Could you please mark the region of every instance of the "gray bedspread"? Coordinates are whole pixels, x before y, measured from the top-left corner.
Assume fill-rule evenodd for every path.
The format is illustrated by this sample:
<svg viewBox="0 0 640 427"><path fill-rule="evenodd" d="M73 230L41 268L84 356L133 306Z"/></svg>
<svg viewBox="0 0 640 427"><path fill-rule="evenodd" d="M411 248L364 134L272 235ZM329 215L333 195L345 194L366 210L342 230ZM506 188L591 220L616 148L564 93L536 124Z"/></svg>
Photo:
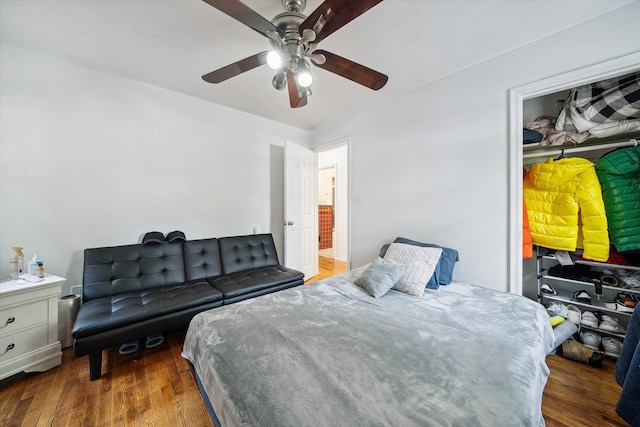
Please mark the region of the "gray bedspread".
<svg viewBox="0 0 640 427"><path fill-rule="evenodd" d="M554 335L543 307L527 298L457 282L434 291L427 289L423 298L392 291L376 300L350 281L353 273L346 273L313 284L297 287L203 312L193 318L185 339L183 356L192 363L223 426L531 426L544 425L541 409L542 392L549 373L544 359L553 346Z"/></svg>

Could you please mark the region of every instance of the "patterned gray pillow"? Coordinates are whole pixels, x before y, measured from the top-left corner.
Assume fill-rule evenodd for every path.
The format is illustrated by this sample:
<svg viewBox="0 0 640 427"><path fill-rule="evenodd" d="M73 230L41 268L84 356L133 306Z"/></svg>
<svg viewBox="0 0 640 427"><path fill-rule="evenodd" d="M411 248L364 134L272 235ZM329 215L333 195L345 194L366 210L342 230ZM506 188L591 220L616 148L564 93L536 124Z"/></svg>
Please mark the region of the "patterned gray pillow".
<svg viewBox="0 0 640 427"><path fill-rule="evenodd" d="M364 273L353 282L365 289L373 297L378 298L386 294L394 285L406 272L406 266L392 261L386 261L379 257L363 272Z"/></svg>
<svg viewBox="0 0 640 427"><path fill-rule="evenodd" d="M422 247L400 243L392 243L389 247L384 257L384 261L393 261L407 265L407 272L393 287L393 289L412 295L421 297L424 293L425 285L434 273L437 264L440 259L442 252L442 248L436 247Z"/></svg>

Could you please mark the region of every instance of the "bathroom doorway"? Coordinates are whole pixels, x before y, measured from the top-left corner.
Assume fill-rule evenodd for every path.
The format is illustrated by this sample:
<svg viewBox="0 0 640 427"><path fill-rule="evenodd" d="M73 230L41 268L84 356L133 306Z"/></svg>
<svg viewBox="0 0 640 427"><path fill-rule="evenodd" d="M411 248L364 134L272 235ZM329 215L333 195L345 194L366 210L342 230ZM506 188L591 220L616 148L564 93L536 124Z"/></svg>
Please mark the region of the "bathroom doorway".
<svg viewBox="0 0 640 427"><path fill-rule="evenodd" d="M348 263L349 244L349 167L349 148L348 141L344 141L339 144L316 150L318 162L318 188L317 192L318 198L317 202L318 208L318 251L320 259L331 260L343 263Z"/></svg>

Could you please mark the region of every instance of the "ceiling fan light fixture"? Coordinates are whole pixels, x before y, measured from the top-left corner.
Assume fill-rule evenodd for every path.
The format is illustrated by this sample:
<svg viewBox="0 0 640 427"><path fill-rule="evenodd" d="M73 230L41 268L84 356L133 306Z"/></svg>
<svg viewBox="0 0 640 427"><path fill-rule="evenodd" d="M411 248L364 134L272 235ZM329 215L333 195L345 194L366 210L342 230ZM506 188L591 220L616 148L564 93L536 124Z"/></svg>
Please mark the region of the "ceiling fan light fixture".
<svg viewBox="0 0 640 427"><path fill-rule="evenodd" d="M272 83L274 88L278 90L283 90L286 86L286 69L283 68L283 69L278 72L273 78Z"/></svg>
<svg viewBox="0 0 640 427"><path fill-rule="evenodd" d="M300 71L296 76L296 78L298 85L304 88L307 88L311 86L313 82L312 76L310 72L306 71Z"/></svg>
<svg viewBox="0 0 640 427"><path fill-rule="evenodd" d="M280 54L280 53L275 50L272 50L267 53L267 55L266 59L268 67L274 70L278 70L282 65L282 58Z"/></svg>
<svg viewBox="0 0 640 427"><path fill-rule="evenodd" d="M296 72L296 78L297 84L301 87L306 88L310 87L313 82L313 80L310 68L306 61L303 59L298 61L298 66Z"/></svg>
<svg viewBox="0 0 640 427"><path fill-rule="evenodd" d="M303 87L298 89L298 96L301 98L307 97L312 95L312 92L310 87Z"/></svg>

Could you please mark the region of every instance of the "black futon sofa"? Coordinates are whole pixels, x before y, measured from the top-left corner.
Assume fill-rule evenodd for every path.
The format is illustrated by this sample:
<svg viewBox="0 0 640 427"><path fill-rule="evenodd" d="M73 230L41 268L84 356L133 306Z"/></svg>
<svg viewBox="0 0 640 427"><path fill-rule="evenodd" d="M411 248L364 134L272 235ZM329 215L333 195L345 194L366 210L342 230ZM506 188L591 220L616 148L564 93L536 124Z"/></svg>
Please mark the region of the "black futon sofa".
<svg viewBox="0 0 640 427"><path fill-rule="evenodd" d="M271 233L254 235L183 241L171 243L141 244L86 249L84 253L83 302L73 327L75 357L89 355L91 381L101 378L102 350L155 333L177 329L188 325L193 316L199 312L265 294L304 284L304 273L280 265Z"/></svg>

